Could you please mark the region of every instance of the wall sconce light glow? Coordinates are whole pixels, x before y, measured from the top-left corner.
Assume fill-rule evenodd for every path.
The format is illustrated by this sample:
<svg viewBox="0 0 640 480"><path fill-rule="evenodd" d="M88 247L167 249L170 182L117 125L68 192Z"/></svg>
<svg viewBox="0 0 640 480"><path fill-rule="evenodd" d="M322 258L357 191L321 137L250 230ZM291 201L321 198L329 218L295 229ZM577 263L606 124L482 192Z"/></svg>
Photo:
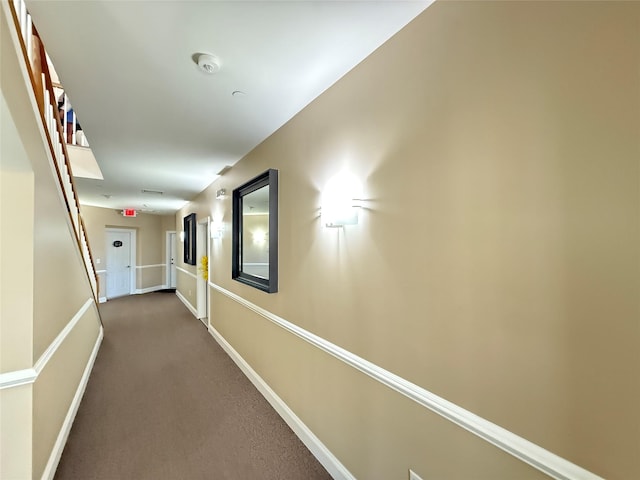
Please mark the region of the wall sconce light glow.
<svg viewBox="0 0 640 480"><path fill-rule="evenodd" d="M265 243L266 239L266 232L262 230L255 230L252 235L254 243L260 245Z"/></svg>
<svg viewBox="0 0 640 480"><path fill-rule="evenodd" d="M211 224L211 228L210 235L212 239L219 239L223 238L225 227L223 222L214 220Z"/></svg>
<svg viewBox="0 0 640 480"><path fill-rule="evenodd" d="M326 185L322 195L322 204L321 209L322 223L327 227L341 227L345 225L353 225L358 223L359 211L359 201L362 195L362 186L358 179L352 174L343 171L330 179Z"/></svg>
<svg viewBox="0 0 640 480"><path fill-rule="evenodd" d="M185 238L185 233L184 231L180 231L179 236L181 242L183 242Z"/></svg>

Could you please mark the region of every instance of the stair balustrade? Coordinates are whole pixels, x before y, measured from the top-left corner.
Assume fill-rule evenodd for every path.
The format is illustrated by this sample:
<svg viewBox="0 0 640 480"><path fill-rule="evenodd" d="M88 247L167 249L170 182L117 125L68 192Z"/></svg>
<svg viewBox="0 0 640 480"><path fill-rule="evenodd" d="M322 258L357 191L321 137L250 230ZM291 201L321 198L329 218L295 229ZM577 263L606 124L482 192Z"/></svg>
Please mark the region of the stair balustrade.
<svg viewBox="0 0 640 480"><path fill-rule="evenodd" d="M61 191L69 216L77 244L83 259L96 302L99 302L99 288L98 279L85 225L80 212L79 201L75 186L67 146L67 128L73 129L71 136L72 144L86 146L75 130L77 122L74 111L70 128L61 120L58 105L58 98L52 82L47 60L46 51L28 12L24 0L13 0L10 4L10 8L19 38L22 51L43 126ZM66 120L69 102L64 94L64 119Z"/></svg>

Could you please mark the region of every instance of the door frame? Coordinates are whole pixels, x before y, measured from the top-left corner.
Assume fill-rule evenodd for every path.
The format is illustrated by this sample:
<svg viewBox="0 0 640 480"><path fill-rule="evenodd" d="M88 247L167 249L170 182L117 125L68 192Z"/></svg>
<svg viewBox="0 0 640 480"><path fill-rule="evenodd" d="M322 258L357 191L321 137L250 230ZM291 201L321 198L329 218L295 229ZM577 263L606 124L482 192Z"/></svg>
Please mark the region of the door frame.
<svg viewBox="0 0 640 480"><path fill-rule="evenodd" d="M105 229L105 240L107 237L109 232L118 233L127 232L131 234L130 255L130 260L131 264L130 273L130 290L129 295L137 294L137 264L136 255L137 245L136 230L134 229L110 227ZM105 257L105 269L108 263L108 261ZM108 249L105 248L105 252L108 256ZM107 277L109 274L108 270L106 270ZM107 295L106 288L105 290L105 296ZM107 246L107 242L105 241L105 247Z"/></svg>
<svg viewBox="0 0 640 480"><path fill-rule="evenodd" d="M171 277L171 262L170 239L171 235L174 235L174 246L177 254L177 244L178 238L176 230L170 230L166 231L165 242L165 257L166 269L165 282L166 288L173 288L170 281ZM174 257L174 269L178 268L176 264L177 259L178 258ZM175 282L177 287L177 277Z"/></svg>
<svg viewBox="0 0 640 480"><path fill-rule="evenodd" d="M208 328L209 308L209 294L208 281L204 280L202 273L198 270L196 282L196 306L197 316ZM207 217L197 222L196 231L196 253L197 265L200 266L200 260L203 255L210 257L210 217Z"/></svg>

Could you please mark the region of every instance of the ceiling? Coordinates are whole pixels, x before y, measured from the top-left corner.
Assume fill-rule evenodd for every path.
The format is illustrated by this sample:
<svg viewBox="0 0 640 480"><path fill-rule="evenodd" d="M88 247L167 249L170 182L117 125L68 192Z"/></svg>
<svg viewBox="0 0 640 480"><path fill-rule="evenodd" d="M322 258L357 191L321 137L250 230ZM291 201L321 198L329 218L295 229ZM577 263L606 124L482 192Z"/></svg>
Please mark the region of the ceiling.
<svg viewBox="0 0 640 480"><path fill-rule="evenodd" d="M46 1L26 0L31 15L86 134L105 180L76 178L81 204L117 209L132 208L158 214L173 213L207 187L224 167L233 165L427 7L433 0L409 1L267 1ZM216 55L221 69L212 76L200 71L193 58L198 52Z"/></svg>

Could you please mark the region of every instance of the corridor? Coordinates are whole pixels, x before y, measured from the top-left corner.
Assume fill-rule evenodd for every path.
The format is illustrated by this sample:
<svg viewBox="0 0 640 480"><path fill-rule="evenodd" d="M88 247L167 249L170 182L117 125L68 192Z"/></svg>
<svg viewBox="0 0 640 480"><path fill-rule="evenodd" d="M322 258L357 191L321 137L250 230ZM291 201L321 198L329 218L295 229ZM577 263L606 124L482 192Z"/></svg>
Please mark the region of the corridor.
<svg viewBox="0 0 640 480"><path fill-rule="evenodd" d="M202 326L172 293L157 292L112 300L100 306L105 336L86 390L55 476L56 480L179 479L252 479L269 480L330 479L329 475Z"/></svg>

